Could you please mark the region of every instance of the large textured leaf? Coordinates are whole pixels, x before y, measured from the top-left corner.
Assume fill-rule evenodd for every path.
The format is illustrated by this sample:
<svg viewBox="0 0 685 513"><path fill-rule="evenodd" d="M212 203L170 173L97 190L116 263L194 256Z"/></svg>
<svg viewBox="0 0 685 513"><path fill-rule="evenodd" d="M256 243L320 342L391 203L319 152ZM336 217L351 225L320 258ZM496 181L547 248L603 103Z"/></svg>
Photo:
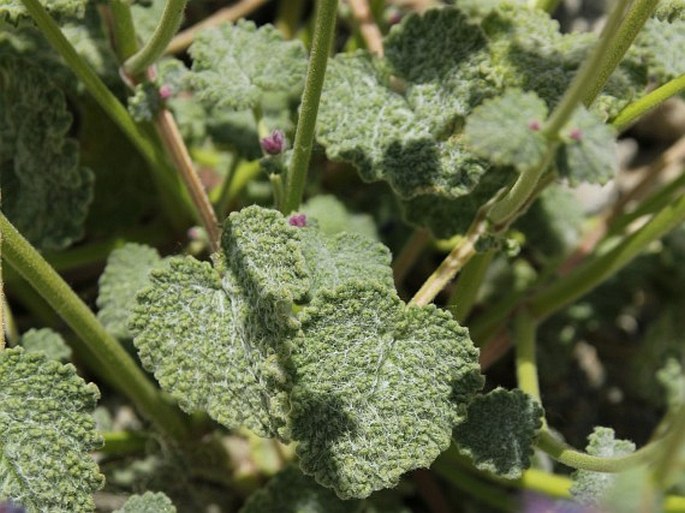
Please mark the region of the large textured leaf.
<svg viewBox="0 0 685 513"><path fill-rule="evenodd" d="M47 10L51 15L59 17L82 16L85 11L87 0L41 0L40 2ZM8 21L14 24L20 21L29 20L30 16L22 4L21 0L0 0L0 21Z"/></svg>
<svg viewBox="0 0 685 513"><path fill-rule="evenodd" d="M333 487L341 498L365 497L375 490L395 485L403 473L415 468L426 467L449 445L453 425L465 416L467 403L483 383L477 363L477 351L472 345L465 331L445 313L434 308L409 307L386 288L366 283L352 283L334 290L321 293L302 313L302 335L294 341L291 359L297 371L290 399L292 407L290 422L291 437L299 442L297 449L302 469L324 486Z"/></svg>
<svg viewBox="0 0 685 513"><path fill-rule="evenodd" d="M108 332L118 338L131 338L131 334L128 328L128 320L137 293L149 284L149 272L163 261L155 249L144 245L130 243L114 250L108 258L107 265L99 280L99 294L97 300L97 305L99 309L98 318Z"/></svg>
<svg viewBox="0 0 685 513"><path fill-rule="evenodd" d="M202 32L195 40L189 51L194 60L190 81L200 98L211 106L225 106L237 110L252 109L258 107L265 93L286 93L297 98L303 86L307 63L304 46L298 41L285 42L277 29L268 24L259 28L252 22L241 21L234 25L228 24Z"/></svg>
<svg viewBox="0 0 685 513"><path fill-rule="evenodd" d="M675 18L670 22L664 19L649 19L637 38L634 51L647 63L650 78L660 83L673 79L685 73L685 64L682 57L685 50L685 19L678 18L685 10L682 4L679 11L673 9L669 10Z"/></svg>
<svg viewBox="0 0 685 513"><path fill-rule="evenodd" d="M74 367L47 360L43 354L25 352L20 348L0 351L0 500L10 499L24 506L29 513L91 513L94 509L92 493L103 485L103 478L89 452L99 447L102 442L95 430L95 424L91 415L100 394L94 385L85 383L76 373Z"/></svg>
<svg viewBox="0 0 685 513"><path fill-rule="evenodd" d="M65 342L60 334L47 327L42 329L31 329L24 333L20 341L21 346L29 353L41 353L51 360L65 362L70 358L72 353L71 349Z"/></svg>
<svg viewBox="0 0 685 513"><path fill-rule="evenodd" d="M147 492L142 495L135 495L130 497L121 509L117 509L114 513L176 513L176 509L170 499L162 492L155 493L151 492Z"/></svg>
<svg viewBox="0 0 685 513"><path fill-rule="evenodd" d="M354 500L344 501L339 498L330 490L319 485L312 479L306 476L296 467L291 466L285 469L271 479L267 484L252 495L240 511L240 513L363 513L363 503Z"/></svg>
<svg viewBox="0 0 685 513"><path fill-rule="evenodd" d="M478 468L512 479L520 477L522 473L530 464L530 458L533 452L533 443L537 430L541 428L542 407L531 397L519 390L510 391L500 388L477 398L468 406L468 416L466 421L456 427L454 431L455 444L462 453L469 455Z"/></svg>
<svg viewBox="0 0 685 513"><path fill-rule="evenodd" d="M617 482L616 474L594 472L582 470L573 473L573 484L570 491L576 500L585 504L598 505L602 502L610 488ZM606 458L624 456L635 451L635 445L630 441L615 439L613 430L605 427L595 427L593 433L589 435L586 450L588 454Z"/></svg>
<svg viewBox="0 0 685 513"><path fill-rule="evenodd" d="M244 425L261 434L297 441L303 470L344 498L364 497L375 490L395 484L403 472L429 464L449 443L452 427L465 415L467 403L482 385L476 352L465 330L439 309L407 307L397 296L392 285L388 251L376 242L351 234L322 235L313 227L292 227L281 214L254 206L231 215L224 225L221 253L214 256L214 265L189 258L171 259L169 267L151 272L151 286L139 294L131 325L143 365L154 373L163 388L177 398L185 411L202 410L229 428Z"/></svg>
<svg viewBox="0 0 685 513"><path fill-rule="evenodd" d="M0 186L3 192L3 212L33 245L47 249L60 249L79 238L92 194L92 172L80 167L77 143L66 137L71 121L63 93L52 85L48 76L28 61L3 54L0 58Z"/></svg>

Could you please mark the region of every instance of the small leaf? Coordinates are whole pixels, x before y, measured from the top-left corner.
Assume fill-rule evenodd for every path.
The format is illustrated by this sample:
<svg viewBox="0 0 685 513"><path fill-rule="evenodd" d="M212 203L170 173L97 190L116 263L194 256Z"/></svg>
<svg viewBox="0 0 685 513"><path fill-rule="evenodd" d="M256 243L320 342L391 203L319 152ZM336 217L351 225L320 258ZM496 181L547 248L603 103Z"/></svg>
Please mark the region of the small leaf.
<svg viewBox="0 0 685 513"><path fill-rule="evenodd" d="M299 441L297 452L302 470L324 486L332 487L342 499L366 497L375 490L396 485L402 474L416 468L427 467L449 446L452 426L465 416L467 403L482 385L476 351L464 330L448 314L433 307L421 308L406 306L397 296L382 286L358 282L320 293L303 311L301 335L292 344L291 362L297 370L290 398L290 438Z"/></svg>
<svg viewBox="0 0 685 513"><path fill-rule="evenodd" d="M547 108L544 102L533 93L525 93L519 90L508 90L504 95L484 102L467 118L465 129L465 143L477 155L501 166L512 166L521 171L533 168L541 163L547 148L547 140L541 132L542 125L547 116Z"/></svg>
<svg viewBox="0 0 685 513"><path fill-rule="evenodd" d="M466 421L456 427L454 431L454 440L459 450L470 457L477 468L511 479L519 478L530 463L530 458L533 452L533 443L537 430L541 428L542 407L531 397L518 389L510 391L498 388L485 395L477 396L469 406Z"/></svg>
<svg viewBox="0 0 685 513"><path fill-rule="evenodd" d="M564 144L558 151L556 161L558 170L561 176L569 180L570 185L575 186L583 182L603 184L615 176L618 170L618 154L615 131L611 126L604 123L597 114L592 113L581 107L576 112L561 134Z"/></svg>
<svg viewBox="0 0 685 513"><path fill-rule="evenodd" d="M579 470L573 473L573 484L570 491L574 498L583 504L597 505L601 504L608 490L612 488L616 482L616 474L594 472ZM588 438L589 443L586 448L586 452L591 455L606 458L624 456L635 451L635 445L631 442L614 438L614 432L611 428L595 427L593 432Z"/></svg>
<svg viewBox="0 0 685 513"><path fill-rule="evenodd" d="M40 0L41 5L52 15L59 18L80 17L84 14L87 2L87 0ZM6 21L16 25L20 21L27 21L31 19L21 0L3 0L0 4L0 22Z"/></svg>
<svg viewBox="0 0 685 513"><path fill-rule="evenodd" d="M136 294L150 283L149 274L151 270L161 264L162 260L157 251L150 247L138 244L128 243L122 247L113 250L108 258L106 267L99 280L99 292L97 300L97 305L99 309L98 318L108 332L117 338L123 339L132 338L127 325L132 307L135 302Z"/></svg>
<svg viewBox="0 0 685 513"><path fill-rule="evenodd" d="M91 513L94 509L92 493L102 487L104 479L98 471L97 465L89 453L103 444L95 429L95 424L91 414L100 395L95 385L87 384L77 375L74 366L47 360L46 356L38 353L29 353L20 348L0 351L0 499L9 499L23 505L29 513Z"/></svg>
<svg viewBox="0 0 685 513"><path fill-rule="evenodd" d="M289 466L276 475L263 487L251 495L239 513L362 513L360 501L344 501L340 499L330 490L319 485L312 479L306 476L295 466Z"/></svg>
<svg viewBox="0 0 685 513"><path fill-rule="evenodd" d="M318 195L311 198L301 206L300 211L309 217L315 219L316 225L322 234L332 235L342 232L357 233L373 240L378 240L378 234L373 220L371 216L364 214L354 214L349 211L342 202L332 195Z"/></svg>
<svg viewBox="0 0 685 513"><path fill-rule="evenodd" d="M34 245L42 249L62 249L82 236L83 225L92 196L93 176L90 171L79 166L79 154L77 142L66 137L71 121L64 94L51 83L49 76L26 60L2 54L0 58L0 157L0 186L3 192L3 212L24 236Z"/></svg>
<svg viewBox="0 0 685 513"><path fill-rule="evenodd" d="M54 331L48 328L37 330L32 328L21 336L20 344L26 352L33 353L41 353L51 360L66 362L70 358L72 353L71 349L65 342L61 335Z"/></svg>
<svg viewBox="0 0 685 513"><path fill-rule="evenodd" d="M238 110L252 109L258 106L266 93L285 93L295 98L302 90L307 64L305 48L300 41L284 41L279 31L271 25L265 25L259 28L252 22L242 20L233 26L228 24L203 31L196 38L189 51L194 60L190 82L200 98L209 106L223 106Z"/></svg>
<svg viewBox="0 0 685 513"><path fill-rule="evenodd" d="M148 491L142 495L134 495L129 498L122 508L116 510L114 513L176 513L176 509L170 499L162 492L153 493Z"/></svg>

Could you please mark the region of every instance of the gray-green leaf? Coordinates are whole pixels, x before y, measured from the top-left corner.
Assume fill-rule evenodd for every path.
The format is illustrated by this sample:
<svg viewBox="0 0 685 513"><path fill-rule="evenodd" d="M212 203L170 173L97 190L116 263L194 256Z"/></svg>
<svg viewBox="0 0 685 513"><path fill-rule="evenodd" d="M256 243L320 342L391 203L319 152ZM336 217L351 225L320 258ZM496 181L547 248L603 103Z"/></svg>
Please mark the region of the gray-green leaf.
<svg viewBox="0 0 685 513"><path fill-rule="evenodd" d="M77 375L74 366L47 360L46 356L38 353L29 353L20 348L0 351L0 499L10 499L24 506L29 513L91 513L94 509L92 493L101 487L104 481L95 462L89 453L101 446L102 441L95 429L95 424L91 414L100 395L94 384L87 384Z"/></svg>
<svg viewBox="0 0 685 513"><path fill-rule="evenodd" d="M511 479L518 478L530 464L530 458L533 452L533 443L537 430L541 428L542 407L531 397L518 389L510 391L498 388L487 394L478 397L469 405L467 420L454 429L454 441L459 450L470 457L478 468Z"/></svg>
<svg viewBox="0 0 685 513"><path fill-rule="evenodd" d="M155 493L151 492L147 492L142 495L134 495L129 498L122 508L116 510L114 513L176 513L176 509L170 499L164 493L160 492Z"/></svg>
<svg viewBox="0 0 685 513"><path fill-rule="evenodd" d="M78 17L83 16L87 4L87 0L39 0L43 7L52 15L58 17ZM26 10L21 0L3 0L0 3L0 21L7 21L16 25L19 21L31 20L30 15Z"/></svg>
<svg viewBox="0 0 685 513"><path fill-rule="evenodd" d="M20 342L21 346L28 352L33 353L41 353L47 356L51 360L66 362L70 358L72 353L71 349L65 342L60 334L48 328L41 329L31 329L22 335Z"/></svg>

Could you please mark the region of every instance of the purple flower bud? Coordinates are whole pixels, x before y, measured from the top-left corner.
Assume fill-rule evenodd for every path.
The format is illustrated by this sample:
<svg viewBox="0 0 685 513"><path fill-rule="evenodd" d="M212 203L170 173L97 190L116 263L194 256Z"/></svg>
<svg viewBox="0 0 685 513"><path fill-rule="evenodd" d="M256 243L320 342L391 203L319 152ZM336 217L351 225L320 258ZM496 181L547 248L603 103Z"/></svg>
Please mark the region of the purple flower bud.
<svg viewBox="0 0 685 513"><path fill-rule="evenodd" d="M172 95L172 89L168 84L164 84L160 86L158 91L159 93L160 98L164 101L168 100Z"/></svg>
<svg viewBox="0 0 685 513"><path fill-rule="evenodd" d="M26 513L26 510L21 506L11 501L7 502L0 502L0 513Z"/></svg>
<svg viewBox="0 0 685 513"><path fill-rule="evenodd" d="M578 128L574 128L569 132L569 136L572 140L577 141L577 142L582 140L583 136L583 135L582 131Z"/></svg>
<svg viewBox="0 0 685 513"><path fill-rule="evenodd" d="M285 147L285 134L280 130L276 129L268 136L261 139L260 143L262 148L266 154L271 155L279 155L284 151Z"/></svg>
<svg viewBox="0 0 685 513"><path fill-rule="evenodd" d="M293 226L301 228L302 227L306 227L307 225L307 218L305 214L293 214L288 220L290 225Z"/></svg>
<svg viewBox="0 0 685 513"><path fill-rule="evenodd" d="M385 18L388 25L391 26L398 24L402 20L403 16L403 12L397 8L391 7L385 12Z"/></svg>
<svg viewBox="0 0 685 513"><path fill-rule="evenodd" d="M539 131L541 128L541 124L539 120L531 120L528 125L528 128L533 131Z"/></svg>

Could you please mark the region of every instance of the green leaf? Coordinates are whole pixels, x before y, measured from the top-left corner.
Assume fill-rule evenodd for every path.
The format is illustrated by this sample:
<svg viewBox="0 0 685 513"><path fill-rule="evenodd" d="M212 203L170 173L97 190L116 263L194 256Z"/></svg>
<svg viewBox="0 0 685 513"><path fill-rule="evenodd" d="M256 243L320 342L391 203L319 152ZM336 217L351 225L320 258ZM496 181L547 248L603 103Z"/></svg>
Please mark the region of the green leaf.
<svg viewBox="0 0 685 513"><path fill-rule="evenodd" d="M124 339L131 338L131 334L128 328L128 320L137 293L150 283L149 276L151 270L160 265L163 261L156 250L147 246L133 243L129 243L116 249L110 254L104 271L99 280L99 292L97 300L97 305L99 309L98 318L108 332L117 338Z"/></svg>
<svg viewBox="0 0 685 513"><path fill-rule="evenodd" d="M170 499L164 493L160 492L155 493L151 492L147 492L142 495L134 495L129 498L122 508L116 510L114 513L176 513L176 509Z"/></svg>
<svg viewBox="0 0 685 513"><path fill-rule="evenodd" d="M569 123L562 132L561 136L564 144L557 153L556 163L560 175L568 179L570 185L575 186L583 182L603 184L615 176L618 170L618 154L615 130L611 126L604 123L597 114L592 113L581 107L576 112Z"/></svg>
<svg viewBox="0 0 685 513"><path fill-rule="evenodd" d="M363 497L382 487L394 485L405 471L430 464L449 443L452 426L465 415L467 403L482 385L476 351L465 332L447 313L433 308L407 307L394 293L387 249L360 236L342 233L332 237L317 233L316 229L291 227L280 213L252 206L231 215L225 223L220 254L214 255L214 266L189 258L172 259L168 268L152 271L150 287L139 293L131 324L142 363L186 411L203 410L226 427L246 426L259 434L297 441L302 468L344 498Z"/></svg>
<svg viewBox="0 0 685 513"><path fill-rule="evenodd" d="M312 479L304 475L297 467L289 466L273 477L264 487L253 493L239 513L362 513L362 503L356 500L344 501L339 498L330 490L319 485Z"/></svg>
<svg viewBox="0 0 685 513"><path fill-rule="evenodd" d="M685 19L685 1L681 0L660 0L656 8L654 15L657 19L668 21L681 20Z"/></svg>
<svg viewBox="0 0 685 513"><path fill-rule="evenodd" d="M510 479L518 478L530 464L530 458L533 452L533 442L537 431L542 425L543 408L532 397L517 389L510 391L498 388L487 394L476 397L469 406L467 420L454 429L454 441L460 452L469 456L473 461L477 468Z"/></svg>
<svg viewBox="0 0 685 513"><path fill-rule="evenodd" d="M596 505L601 504L608 490L612 488L616 482L616 475L612 474L579 470L573 473L573 484L570 490L575 499L585 504ZM635 445L630 441L614 439L614 430L604 427L595 427L592 434L588 438L588 444L585 451L591 455L605 458L625 456L635 451Z"/></svg>
<svg viewBox="0 0 685 513"><path fill-rule="evenodd" d="M60 18L75 17L82 17L85 11L87 0L40 0L41 4L51 15ZM0 22L5 21L15 24L30 20L30 16L24 7L21 0L2 0L0 3Z"/></svg>
<svg viewBox="0 0 685 513"><path fill-rule="evenodd" d="M64 362L70 359L72 353L71 349L65 342L61 335L54 331L48 328L38 329L31 329L22 335L20 343L26 352L31 353L41 353L51 360Z"/></svg>
<svg viewBox="0 0 685 513"><path fill-rule="evenodd" d="M313 219L321 233L332 235L341 232L357 233L374 240L378 240L378 235L375 224L371 216L364 214L354 214L349 211L342 202L332 195L318 195L311 198L301 206L300 211L306 215L309 219Z"/></svg>
<svg viewBox="0 0 685 513"><path fill-rule="evenodd" d="M94 384L87 384L77 375L74 366L47 360L46 355L25 352L21 347L0 351L0 499L10 499L24 506L29 513L91 513L94 509L92 493L103 485L103 478L98 471L97 465L89 453L103 445L91 415L100 394Z"/></svg>
<svg viewBox="0 0 685 513"><path fill-rule="evenodd" d="M674 358L669 358L664 366L656 374L657 380L665 391L668 406L671 411L675 411L679 407L685 404L685 375L683 372L682 365Z"/></svg>
<svg viewBox="0 0 685 513"><path fill-rule="evenodd" d="M144 2L132 2L131 11L136 31L136 35L143 41L147 41L151 38L161 19L166 3L164 0L147 0Z"/></svg>
<svg viewBox="0 0 685 513"><path fill-rule="evenodd" d="M379 285L358 282L320 293L302 312L302 330L292 345L291 361L297 370L290 398L290 438L299 441L297 451L302 469L324 486L333 487L340 498L362 498L379 489L396 485L402 474L416 468L427 467L449 446L452 427L465 416L467 403L482 385L476 351L464 330L448 314L433 307L419 308L405 305L397 296Z"/></svg>
<svg viewBox="0 0 685 513"><path fill-rule="evenodd" d="M0 186L3 192L3 212L32 244L42 249L61 249L81 237L83 225L92 195L93 179L91 171L79 166L79 155L77 143L66 136L71 124L71 116L67 110L64 94L52 84L49 77L26 60L0 54L0 160Z"/></svg>
<svg viewBox="0 0 685 513"><path fill-rule="evenodd" d="M646 62L650 78L658 83L662 83L675 78L685 73L685 64L682 57L685 50L685 19L677 18L670 22L665 20L655 19L649 19L636 39L633 51ZM681 7L681 13L685 10Z"/></svg>
<svg viewBox="0 0 685 513"><path fill-rule="evenodd" d="M542 161L548 145L541 129L548 112L546 105L535 93L525 93L519 90L508 90L504 95L484 102L467 118L464 135L467 146L477 155L501 166L513 166L521 171L533 168Z"/></svg>
<svg viewBox="0 0 685 513"><path fill-rule="evenodd" d="M189 50L193 60L192 72L190 82L200 98L209 106L224 106L236 110L253 109L259 105L264 94L269 93L285 93L292 97L298 97L303 87L307 64L305 48L300 41L284 41L279 31L271 25L265 25L259 28L252 22L242 20L234 25L225 25L203 31L195 39Z"/></svg>

